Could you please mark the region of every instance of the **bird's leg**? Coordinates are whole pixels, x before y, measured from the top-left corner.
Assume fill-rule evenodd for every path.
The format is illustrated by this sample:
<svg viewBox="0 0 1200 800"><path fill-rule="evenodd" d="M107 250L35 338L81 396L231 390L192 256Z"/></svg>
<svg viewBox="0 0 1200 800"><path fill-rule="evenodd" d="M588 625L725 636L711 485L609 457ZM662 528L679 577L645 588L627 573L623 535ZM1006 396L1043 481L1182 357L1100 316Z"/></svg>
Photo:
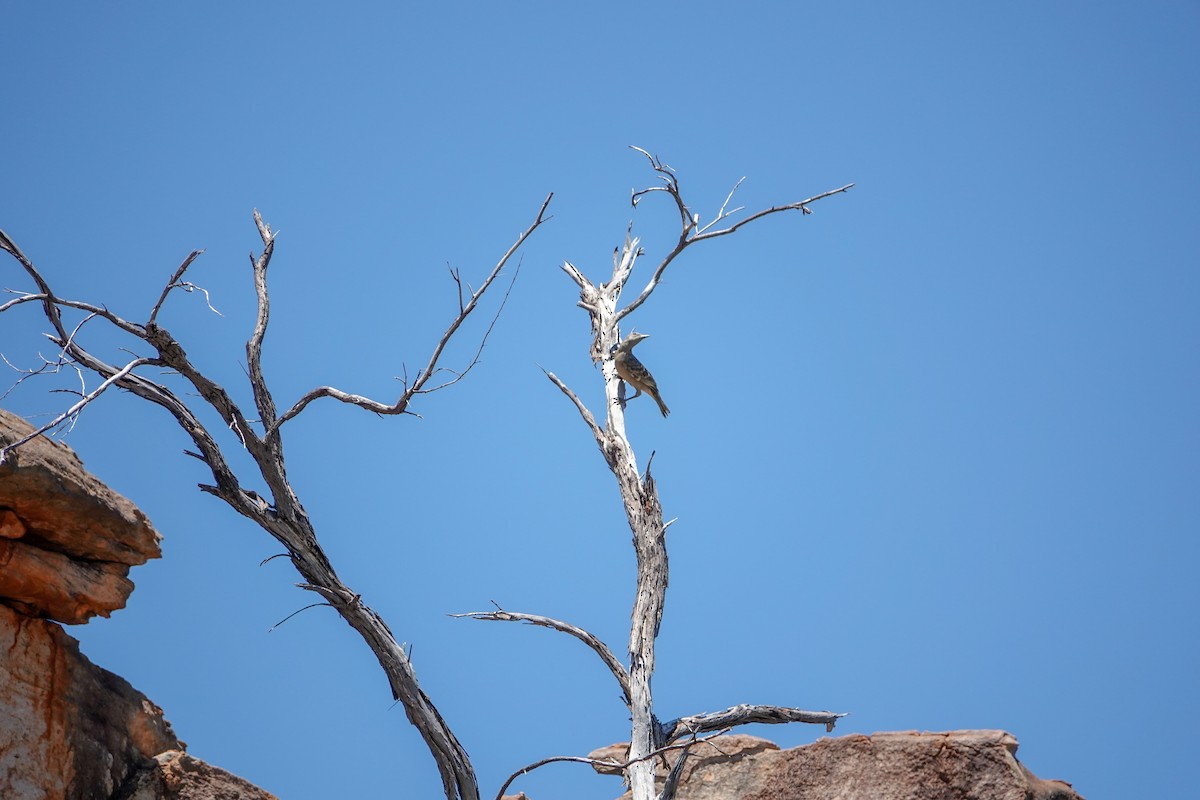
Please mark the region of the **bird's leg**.
<svg viewBox="0 0 1200 800"><path fill-rule="evenodd" d="M641 394L641 389L626 381L622 380L617 394L616 402L624 409L627 403ZM635 394L630 397L625 397L625 392L630 385L635 389Z"/></svg>
<svg viewBox="0 0 1200 800"><path fill-rule="evenodd" d="M614 399L615 403L624 409L626 401L625 394L626 384L622 382L618 385L618 390Z"/></svg>

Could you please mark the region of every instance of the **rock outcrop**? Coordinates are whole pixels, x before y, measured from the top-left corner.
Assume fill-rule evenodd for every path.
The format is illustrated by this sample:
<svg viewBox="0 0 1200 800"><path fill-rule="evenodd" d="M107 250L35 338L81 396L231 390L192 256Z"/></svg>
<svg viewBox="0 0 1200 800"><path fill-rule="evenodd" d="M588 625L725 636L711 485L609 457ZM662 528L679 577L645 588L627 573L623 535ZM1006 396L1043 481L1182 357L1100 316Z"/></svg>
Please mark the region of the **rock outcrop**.
<svg viewBox="0 0 1200 800"><path fill-rule="evenodd" d="M127 576L130 568L160 556L160 537L142 512L90 474L70 448L40 436L12 452L0 467L0 594L5 603L29 615L72 624L82 624L95 615L106 616L124 606L134 586ZM18 417L0 410L0 445L9 444L32 432L32 428Z"/></svg>
<svg viewBox="0 0 1200 800"><path fill-rule="evenodd" d="M0 797L13 800L49 798L110 798L137 773L149 768L156 753L183 748L157 706L119 677L94 665L80 653L78 643L56 623L31 618L0 604L0 710Z"/></svg>
<svg viewBox="0 0 1200 800"><path fill-rule="evenodd" d="M1019 743L1012 735L996 729L933 733L903 732L823 738L812 744L783 751L768 740L746 735L723 735L694 746L685 764L676 798L684 800L914 800L1083 800L1067 783L1036 778L1014 757ZM629 745L617 744L594 751L588 757L620 763ZM659 766L659 787L679 755L672 751ZM597 765L597 772L619 775L619 770Z"/></svg>
<svg viewBox="0 0 1200 800"><path fill-rule="evenodd" d="M205 800L275 800L272 796L241 778L180 751L166 751L155 757L156 768L142 773L137 782L129 787L130 793L122 796L122 800Z"/></svg>
<svg viewBox="0 0 1200 800"><path fill-rule="evenodd" d="M160 537L141 511L86 472L77 456L67 447L39 436L16 451L0 467L0 797L4 800L206 800L210 797L271 800L273 796L187 755L160 708L117 675L93 665L59 623L80 624L123 607L133 588L128 569L160 555ZM21 419L0 409L0 446L19 440L34 430Z"/></svg>

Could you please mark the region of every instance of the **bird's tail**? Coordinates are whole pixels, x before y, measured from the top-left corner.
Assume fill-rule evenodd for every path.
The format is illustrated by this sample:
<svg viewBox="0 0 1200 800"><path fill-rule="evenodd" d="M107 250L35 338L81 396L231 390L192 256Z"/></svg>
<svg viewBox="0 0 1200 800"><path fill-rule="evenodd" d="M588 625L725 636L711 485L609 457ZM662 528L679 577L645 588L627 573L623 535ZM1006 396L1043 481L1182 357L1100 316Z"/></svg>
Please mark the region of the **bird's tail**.
<svg viewBox="0 0 1200 800"><path fill-rule="evenodd" d="M657 403L663 417L667 417L669 414L669 410L661 398L657 394L653 396Z"/></svg>

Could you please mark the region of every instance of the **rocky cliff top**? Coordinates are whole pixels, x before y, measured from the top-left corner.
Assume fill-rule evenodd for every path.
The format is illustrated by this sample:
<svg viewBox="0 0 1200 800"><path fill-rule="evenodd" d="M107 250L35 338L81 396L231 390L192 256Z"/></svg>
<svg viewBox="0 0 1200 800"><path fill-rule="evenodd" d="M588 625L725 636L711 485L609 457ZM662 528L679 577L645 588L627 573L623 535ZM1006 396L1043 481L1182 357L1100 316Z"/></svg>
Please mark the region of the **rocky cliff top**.
<svg viewBox="0 0 1200 800"><path fill-rule="evenodd" d="M0 468L0 654L0 799L11 800L122 798L126 800L277 800L241 779L187 755L160 708L118 676L91 663L58 623L78 624L123 607L134 586L127 576L129 568L160 556L160 537L141 511L93 477L70 448L41 436L20 447ZM18 417L0 409L0 447L24 438L35 429Z"/></svg>
<svg viewBox="0 0 1200 800"><path fill-rule="evenodd" d="M0 600L28 615L52 619L69 624L80 624L97 615L106 616L124 606L134 586L127 576L130 567L161 556L160 536L143 513L128 500L114 492L85 470L79 457L67 446L40 435L9 455L0 471ZM0 447L23 438L35 429L22 419L0 408Z"/></svg>
<svg viewBox="0 0 1200 800"><path fill-rule="evenodd" d="M909 800L1083 800L1067 782L1038 779L1016 759L1018 740L1002 730L967 730L943 732L891 732L820 739L809 745L783 750L769 740L742 734L724 735L695 744L690 751L676 797L680 800ZM596 750L588 757L602 761L622 763L629 746L624 742ZM659 766L659 786L680 755L677 751L666 754ZM593 766L601 774L620 774L619 770L599 764Z"/></svg>

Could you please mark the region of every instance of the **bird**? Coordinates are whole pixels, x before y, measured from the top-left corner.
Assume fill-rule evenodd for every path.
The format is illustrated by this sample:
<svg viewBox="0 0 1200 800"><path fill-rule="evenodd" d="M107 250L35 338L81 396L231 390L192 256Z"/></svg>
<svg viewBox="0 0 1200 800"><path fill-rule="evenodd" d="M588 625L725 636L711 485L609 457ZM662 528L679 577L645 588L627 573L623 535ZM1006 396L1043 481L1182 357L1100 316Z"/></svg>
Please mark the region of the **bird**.
<svg viewBox="0 0 1200 800"><path fill-rule="evenodd" d="M630 400L644 393L652 397L656 402L664 418L669 415L669 409L663 401L655 380L649 371L632 352L634 346L649 336L647 334L633 333L623 341L612 346L611 351L617 375L636 390Z"/></svg>

